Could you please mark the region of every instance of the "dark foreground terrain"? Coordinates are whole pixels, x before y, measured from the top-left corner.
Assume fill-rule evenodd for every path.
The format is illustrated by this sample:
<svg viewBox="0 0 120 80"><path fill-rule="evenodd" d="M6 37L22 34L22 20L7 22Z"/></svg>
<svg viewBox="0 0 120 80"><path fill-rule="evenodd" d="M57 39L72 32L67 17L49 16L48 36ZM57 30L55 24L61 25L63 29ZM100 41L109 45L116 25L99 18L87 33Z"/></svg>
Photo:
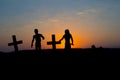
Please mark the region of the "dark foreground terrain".
<svg viewBox="0 0 120 80"><path fill-rule="evenodd" d="M44 50L40 51L26 50L17 52L3 53L1 51L0 56L0 63L9 64L13 64L11 63L16 64L41 64L39 65L46 64L109 64L113 65L111 64L116 64L120 63L119 61L120 53L120 49L74 49L67 51L60 49L58 50Z"/></svg>

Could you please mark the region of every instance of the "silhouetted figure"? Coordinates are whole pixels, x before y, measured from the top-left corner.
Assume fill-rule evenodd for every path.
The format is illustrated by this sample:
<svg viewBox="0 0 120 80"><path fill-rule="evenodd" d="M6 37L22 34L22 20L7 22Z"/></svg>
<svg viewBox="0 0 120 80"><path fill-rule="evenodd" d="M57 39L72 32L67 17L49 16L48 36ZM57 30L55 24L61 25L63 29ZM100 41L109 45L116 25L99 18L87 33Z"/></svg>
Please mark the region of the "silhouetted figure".
<svg viewBox="0 0 120 80"><path fill-rule="evenodd" d="M47 41L47 45L52 45L54 51L56 48L56 44L60 44L62 43L58 41L58 43L55 39L55 35L53 33L52 37L52 41L48 42Z"/></svg>
<svg viewBox="0 0 120 80"><path fill-rule="evenodd" d="M98 48L103 49L103 47L101 46Z"/></svg>
<svg viewBox="0 0 120 80"><path fill-rule="evenodd" d="M98 48L101 50L103 50L103 47L101 46Z"/></svg>
<svg viewBox="0 0 120 80"><path fill-rule="evenodd" d="M92 49L96 49L96 46L94 45L91 46Z"/></svg>
<svg viewBox="0 0 120 80"><path fill-rule="evenodd" d="M64 38L65 40L65 49L67 50L71 49L71 44L72 46L73 44L73 38L68 29L67 30L66 28L65 33L61 39L59 41L61 42ZM70 42L70 38L72 42L72 44Z"/></svg>
<svg viewBox="0 0 120 80"><path fill-rule="evenodd" d="M34 39L35 41L35 49L37 50L41 50L41 38L44 40L45 39L43 35L38 33L38 29L36 29L34 30L35 34L34 36L33 34L32 44L31 42L31 47L33 47Z"/></svg>
<svg viewBox="0 0 120 80"><path fill-rule="evenodd" d="M19 51L18 50L18 44L22 44L23 43L22 40L18 41L16 40L16 36L14 34L12 37L13 41L13 43L8 43L8 46L14 46L15 52Z"/></svg>

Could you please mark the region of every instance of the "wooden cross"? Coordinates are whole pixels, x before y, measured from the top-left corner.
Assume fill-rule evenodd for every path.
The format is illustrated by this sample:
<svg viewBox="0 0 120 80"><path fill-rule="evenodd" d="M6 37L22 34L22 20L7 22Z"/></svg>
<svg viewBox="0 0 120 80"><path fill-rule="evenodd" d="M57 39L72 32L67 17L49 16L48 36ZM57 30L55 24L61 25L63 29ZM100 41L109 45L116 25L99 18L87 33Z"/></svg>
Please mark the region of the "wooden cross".
<svg viewBox="0 0 120 80"><path fill-rule="evenodd" d="M56 44L61 44L61 42L55 41L55 35L53 33L52 37L52 41L48 42L47 41L47 45L52 45L53 50L57 49L56 48Z"/></svg>
<svg viewBox="0 0 120 80"><path fill-rule="evenodd" d="M22 40L18 41L16 40L16 36L14 35L12 36L13 42L12 43L8 43L8 46L14 46L15 52L19 51L18 50L18 44L22 44L23 43Z"/></svg>

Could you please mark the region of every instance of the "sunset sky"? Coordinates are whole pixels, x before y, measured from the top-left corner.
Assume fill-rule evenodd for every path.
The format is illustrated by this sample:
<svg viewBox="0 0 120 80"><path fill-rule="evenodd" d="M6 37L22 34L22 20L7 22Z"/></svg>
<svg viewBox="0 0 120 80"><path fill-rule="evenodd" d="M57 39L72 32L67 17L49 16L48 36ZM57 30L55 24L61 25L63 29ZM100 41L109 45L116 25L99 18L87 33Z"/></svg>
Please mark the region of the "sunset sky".
<svg viewBox="0 0 120 80"><path fill-rule="evenodd" d="M0 0L0 51L12 51L14 50L12 46L11 47L7 46L9 42L12 42L12 35L16 34L17 40L23 40L23 44L19 45L19 49L22 50L31 49L35 49L30 47L31 43L32 37L34 34L34 30L35 28L39 29L39 33L41 33L45 36L45 40L42 41L42 49L46 49L51 48L51 46L46 44L47 42L52 40L51 35L54 34L56 35L56 40L58 40L64 35L64 31L65 29L69 29L74 39L74 46L71 47L74 48L87 48L91 47L92 44L95 44L97 48L98 47L103 46L101 47L116 48L120 48L120 0ZM57 48L64 48L64 41L62 41L62 44L57 45Z"/></svg>

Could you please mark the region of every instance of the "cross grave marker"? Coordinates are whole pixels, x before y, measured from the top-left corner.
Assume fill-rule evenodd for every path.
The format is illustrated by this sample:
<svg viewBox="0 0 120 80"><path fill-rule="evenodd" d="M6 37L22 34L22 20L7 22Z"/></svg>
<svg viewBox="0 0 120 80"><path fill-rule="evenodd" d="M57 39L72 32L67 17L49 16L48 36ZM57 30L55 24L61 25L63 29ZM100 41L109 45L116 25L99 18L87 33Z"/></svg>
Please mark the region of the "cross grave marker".
<svg viewBox="0 0 120 80"><path fill-rule="evenodd" d="M52 45L53 50L57 49L56 48L56 44L61 44L61 42L55 40L55 34L52 34L52 41L47 42L47 45Z"/></svg>
<svg viewBox="0 0 120 80"><path fill-rule="evenodd" d="M14 35L12 36L13 42L12 43L8 43L8 46L14 46L15 52L19 51L18 50L18 44L22 44L24 42L22 40L18 41L16 40L16 36Z"/></svg>

